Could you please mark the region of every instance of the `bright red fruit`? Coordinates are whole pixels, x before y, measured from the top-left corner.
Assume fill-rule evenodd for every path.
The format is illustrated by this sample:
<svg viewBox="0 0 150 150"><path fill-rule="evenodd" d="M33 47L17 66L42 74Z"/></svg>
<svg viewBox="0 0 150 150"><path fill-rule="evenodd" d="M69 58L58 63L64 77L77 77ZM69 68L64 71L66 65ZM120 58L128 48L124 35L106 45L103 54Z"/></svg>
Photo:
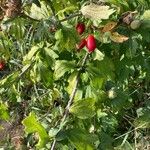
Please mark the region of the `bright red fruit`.
<svg viewBox="0 0 150 150"><path fill-rule="evenodd" d="M0 70L3 70L5 65L4 61L0 61Z"/></svg>
<svg viewBox="0 0 150 150"><path fill-rule="evenodd" d="M89 35L87 38L87 42L86 47L87 47L89 52L93 52L95 50L96 46L96 41L94 36L93 35Z"/></svg>
<svg viewBox="0 0 150 150"><path fill-rule="evenodd" d="M77 50L81 50L86 44L87 43L85 39L82 39L80 43L78 44L76 44L76 46Z"/></svg>
<svg viewBox="0 0 150 150"><path fill-rule="evenodd" d="M82 23L78 23L76 26L76 28L77 32L81 35L85 30L85 25Z"/></svg>

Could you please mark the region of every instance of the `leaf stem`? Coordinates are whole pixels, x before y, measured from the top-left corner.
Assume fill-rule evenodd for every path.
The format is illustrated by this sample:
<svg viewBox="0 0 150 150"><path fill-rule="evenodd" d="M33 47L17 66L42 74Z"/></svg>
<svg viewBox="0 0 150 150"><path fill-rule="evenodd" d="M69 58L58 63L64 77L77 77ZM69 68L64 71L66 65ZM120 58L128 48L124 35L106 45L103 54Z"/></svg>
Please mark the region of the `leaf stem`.
<svg viewBox="0 0 150 150"><path fill-rule="evenodd" d="M65 123L66 120L69 114L69 110L72 104L76 94L78 85L80 78L80 74L81 74L84 67L89 54L90 53L86 53L85 57L84 57L80 68L79 69L75 82L75 84L69 99L67 106L66 106L64 114L60 122L60 125ZM57 142L55 138L52 144L51 149L52 150L54 150L56 145L56 141ZM62 127L61 125L58 131L59 132L62 128Z"/></svg>

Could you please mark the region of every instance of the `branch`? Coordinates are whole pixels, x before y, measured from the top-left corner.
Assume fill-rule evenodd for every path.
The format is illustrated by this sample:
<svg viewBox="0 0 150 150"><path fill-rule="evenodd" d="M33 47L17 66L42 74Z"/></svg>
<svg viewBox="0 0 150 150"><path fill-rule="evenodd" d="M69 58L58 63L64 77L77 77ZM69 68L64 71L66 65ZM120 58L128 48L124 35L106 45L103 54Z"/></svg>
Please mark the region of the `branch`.
<svg viewBox="0 0 150 150"><path fill-rule="evenodd" d="M83 15L80 13L75 13L77 14L73 14L59 21L62 22L63 22L71 19L75 17Z"/></svg>
<svg viewBox="0 0 150 150"><path fill-rule="evenodd" d="M67 118L69 114L69 110L72 104L75 97L77 91L77 87L80 79L80 75L85 65L86 61L88 57L88 53L86 53L85 58L84 56L80 69L79 67L79 71L76 78L74 87L70 96L67 106L66 106L64 114L60 122L60 125L65 123L66 119ZM55 138L52 144L51 149L52 150L54 150L56 145L56 141L57 142ZM58 131L59 132L62 128L62 127L61 125Z"/></svg>

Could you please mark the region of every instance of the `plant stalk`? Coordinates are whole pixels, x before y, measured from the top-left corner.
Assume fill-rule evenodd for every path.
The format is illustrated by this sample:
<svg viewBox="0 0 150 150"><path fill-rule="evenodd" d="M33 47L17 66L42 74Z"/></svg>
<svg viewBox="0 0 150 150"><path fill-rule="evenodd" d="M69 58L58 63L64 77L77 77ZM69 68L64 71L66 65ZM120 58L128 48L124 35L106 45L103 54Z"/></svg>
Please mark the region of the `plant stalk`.
<svg viewBox="0 0 150 150"><path fill-rule="evenodd" d="M76 78L74 87L70 96L67 106L66 106L64 114L60 122L60 124L64 124L66 120L69 115L69 110L72 104L76 94L78 85L80 79L80 75L84 67L89 54L90 53L86 53L85 58L84 56L80 69L79 67L79 71ZM57 142L55 138L52 144L51 149L52 150L54 150L56 145L56 141ZM62 129L61 125L58 131L58 132Z"/></svg>

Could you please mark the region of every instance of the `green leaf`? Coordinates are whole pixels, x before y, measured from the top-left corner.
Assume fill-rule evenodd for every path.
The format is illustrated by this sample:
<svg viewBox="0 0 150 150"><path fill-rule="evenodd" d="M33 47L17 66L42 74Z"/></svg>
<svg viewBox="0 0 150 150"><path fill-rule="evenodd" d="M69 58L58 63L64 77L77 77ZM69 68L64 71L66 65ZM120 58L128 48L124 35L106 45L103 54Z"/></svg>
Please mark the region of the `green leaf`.
<svg viewBox="0 0 150 150"><path fill-rule="evenodd" d="M61 40L63 38L63 34L62 29L60 29L56 31L55 36L56 41L57 40Z"/></svg>
<svg viewBox="0 0 150 150"><path fill-rule="evenodd" d="M44 1L40 1L40 4L38 4L42 6L40 7L38 7L37 3L35 4L33 3L30 9L30 14L27 14L33 18L40 20L41 19L47 19L51 14L51 10L49 6L47 5L46 4Z"/></svg>
<svg viewBox="0 0 150 150"><path fill-rule="evenodd" d="M22 122L25 127L25 132L28 134L37 132L35 133L38 133L39 137L39 140L36 146L39 148L40 148L44 147L47 142L48 138L49 138L47 133L43 126L39 123L34 113L30 113L29 116L26 117Z"/></svg>
<svg viewBox="0 0 150 150"><path fill-rule="evenodd" d="M59 57L51 48L46 48L48 47L44 48L45 51L48 56L49 54L49 57L52 57L50 58L55 59Z"/></svg>
<svg viewBox="0 0 150 150"><path fill-rule="evenodd" d="M101 61L98 61L96 65L94 66L97 67L97 70L98 68L100 73L101 71L101 75L102 74L104 78L110 79L114 79L115 75L114 73L115 67L113 62L110 58L106 57Z"/></svg>
<svg viewBox="0 0 150 150"><path fill-rule="evenodd" d="M146 108L143 108L139 111L141 111L138 118L135 119L134 123L135 127L140 128L150 128L150 109Z"/></svg>
<svg viewBox="0 0 150 150"><path fill-rule="evenodd" d="M123 110L124 107L129 107L131 104L130 100L129 102L129 98L128 94L127 94L124 92L119 90L115 90L114 96L113 94L112 97L114 99L112 99L109 97L111 100L110 102L108 101L112 108L112 111L119 111ZM112 96L110 95L109 94L108 92L108 95L109 96Z"/></svg>
<svg viewBox="0 0 150 150"><path fill-rule="evenodd" d="M57 60L55 64L54 74L54 78L57 80L65 74L67 72L72 70L70 69L74 69L75 67L75 61L71 61L61 60Z"/></svg>
<svg viewBox="0 0 150 150"><path fill-rule="evenodd" d="M59 16L60 14L60 16L64 14L66 12L73 11L77 9L77 7L73 5L71 6L65 7L65 8L59 11L58 11L57 15Z"/></svg>
<svg viewBox="0 0 150 150"><path fill-rule="evenodd" d="M59 52L61 50L67 50L69 51L75 48L75 46L79 39L79 36L74 28L75 27L69 26L62 26L62 28L55 33L55 38L57 41L55 46L58 47Z"/></svg>
<svg viewBox="0 0 150 150"><path fill-rule="evenodd" d="M150 20L150 10L146 10L143 15L142 18L145 20Z"/></svg>
<svg viewBox="0 0 150 150"><path fill-rule="evenodd" d="M41 5L39 1L40 0L32 0L32 4L33 2L37 7L41 7Z"/></svg>
<svg viewBox="0 0 150 150"><path fill-rule="evenodd" d="M82 129L78 129L74 128L76 129L71 129L66 131L67 133L68 140L72 143L77 150L93 150L95 149L93 145L93 144L97 139L97 138L95 135L91 134L90 134L84 130Z"/></svg>
<svg viewBox="0 0 150 150"><path fill-rule="evenodd" d="M97 49L96 48L94 52L94 56L93 60L99 60L100 61L104 59L104 54Z"/></svg>
<svg viewBox="0 0 150 150"><path fill-rule="evenodd" d="M19 75L19 71L18 73L17 71L9 75L5 78L1 80L0 81L0 87L9 86L14 82Z"/></svg>
<svg viewBox="0 0 150 150"><path fill-rule="evenodd" d="M0 119L7 120L10 118L8 113L8 109L6 105L1 102L0 103Z"/></svg>
<svg viewBox="0 0 150 150"><path fill-rule="evenodd" d="M103 150L112 150L113 149L112 142L113 144L113 139L109 136L110 135L104 132L101 132L100 135L99 139L100 137L100 144L98 148L98 149Z"/></svg>
<svg viewBox="0 0 150 150"><path fill-rule="evenodd" d="M95 102L96 102L95 100L91 98L89 98L80 100L74 102L69 111L77 117L81 119L87 119L93 117L95 114Z"/></svg>
<svg viewBox="0 0 150 150"><path fill-rule="evenodd" d="M27 55L24 56L24 60L25 62L28 61L32 60L33 56L35 56L35 55L38 51L40 47L38 46L33 46L30 51L29 51Z"/></svg>
<svg viewBox="0 0 150 150"><path fill-rule="evenodd" d="M37 70L36 74L39 75L40 81L42 81L45 86L48 87L52 85L53 83L53 74L51 70L44 64L44 61L43 63L40 59L37 65L38 72Z"/></svg>

